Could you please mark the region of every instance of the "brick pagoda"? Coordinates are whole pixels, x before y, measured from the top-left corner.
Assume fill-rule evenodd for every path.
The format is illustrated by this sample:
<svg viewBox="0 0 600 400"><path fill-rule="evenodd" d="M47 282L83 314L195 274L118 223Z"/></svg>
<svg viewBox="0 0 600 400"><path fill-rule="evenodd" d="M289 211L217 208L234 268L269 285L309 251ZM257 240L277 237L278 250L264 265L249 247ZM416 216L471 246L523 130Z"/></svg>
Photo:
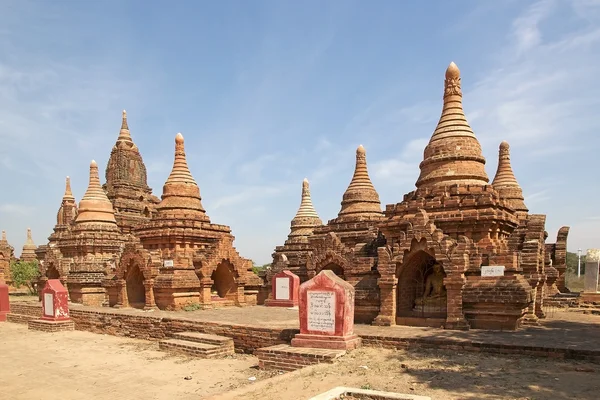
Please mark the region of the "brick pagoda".
<svg viewBox="0 0 600 400"><path fill-rule="evenodd" d="M88 305L99 306L103 304L105 297L105 290L102 283L107 273L113 268L116 255L120 253L123 242L123 237L117 225L113 208L100 184L97 164L93 160L90 165L90 175L88 188L79 204L77 215L70 232L61 238L59 247L62 258L59 262L62 268L68 271L66 282L70 298L72 302Z"/></svg>
<svg viewBox="0 0 600 400"><path fill-rule="evenodd" d="M36 251L37 247L33 241L32 236L31 228L27 228L27 236L25 244L23 246L21 254L19 259L20 261L29 262L37 260Z"/></svg>
<svg viewBox="0 0 600 400"><path fill-rule="evenodd" d="M560 290L565 287L559 276L565 272L567 227L561 228L556 244L546 244L545 215L529 214L522 190L515 177L510 161L509 145L505 141L500 144L498 169L491 185L485 169L485 162L480 145L463 112L460 70L452 62L446 71L442 112L439 121L425 150L415 190L405 195L401 202L387 206L383 216L380 209L378 196L368 177L364 149L358 148L355 174L344 198L339 216L324 226L316 228L310 237L306 267L306 273L309 278L322 269L330 269L356 287L356 321L385 325L401 324L466 329L470 328L515 329L525 322L534 323L543 316L543 301L549 289Z"/></svg>
<svg viewBox="0 0 600 400"><path fill-rule="evenodd" d="M175 156L173 168L163 188L162 200L156 207L156 214L149 220L132 229L133 238L128 242L120 258L115 272L104 281L109 293L108 304L118 306L142 306L147 309L157 307L161 309L176 310L188 304L199 304L203 307L212 307L216 305L246 305L245 286L253 274L251 261L240 257L233 246L234 239L228 226L212 224L202 204L199 188L188 168L182 135L178 134L175 139Z"/></svg>
<svg viewBox="0 0 600 400"><path fill-rule="evenodd" d="M152 189L148 186L146 168L139 150L133 141L129 130L126 111L123 111L121 128L116 142L112 149L106 169L106 182L103 187L114 208L117 224L123 233L130 233L133 228L149 220L155 211L155 207L159 203L159 199L152 194Z"/></svg>

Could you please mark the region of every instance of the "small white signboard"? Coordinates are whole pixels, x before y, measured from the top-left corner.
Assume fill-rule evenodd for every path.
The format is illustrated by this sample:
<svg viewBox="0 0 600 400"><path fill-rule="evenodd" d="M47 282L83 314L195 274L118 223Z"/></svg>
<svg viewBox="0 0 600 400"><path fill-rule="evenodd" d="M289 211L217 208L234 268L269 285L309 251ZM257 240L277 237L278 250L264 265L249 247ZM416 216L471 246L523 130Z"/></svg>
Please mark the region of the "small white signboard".
<svg viewBox="0 0 600 400"><path fill-rule="evenodd" d="M289 300L290 298L290 289L289 285L290 281L290 278L284 277L280 277L275 279L276 280L275 284L276 284L275 300Z"/></svg>
<svg viewBox="0 0 600 400"><path fill-rule="evenodd" d="M173 267L174 265L174 264L173 260L164 260L163 264L165 268L166 267Z"/></svg>
<svg viewBox="0 0 600 400"><path fill-rule="evenodd" d="M504 276L505 270L505 266L481 266L481 276L494 277L500 276Z"/></svg>
<svg viewBox="0 0 600 400"><path fill-rule="evenodd" d="M327 291L308 291L307 296L307 306L308 310L307 315L307 328L311 331L335 332L335 293Z"/></svg>
<svg viewBox="0 0 600 400"><path fill-rule="evenodd" d="M45 293L44 296L44 315L49 316L53 317L54 315L53 294L51 293Z"/></svg>

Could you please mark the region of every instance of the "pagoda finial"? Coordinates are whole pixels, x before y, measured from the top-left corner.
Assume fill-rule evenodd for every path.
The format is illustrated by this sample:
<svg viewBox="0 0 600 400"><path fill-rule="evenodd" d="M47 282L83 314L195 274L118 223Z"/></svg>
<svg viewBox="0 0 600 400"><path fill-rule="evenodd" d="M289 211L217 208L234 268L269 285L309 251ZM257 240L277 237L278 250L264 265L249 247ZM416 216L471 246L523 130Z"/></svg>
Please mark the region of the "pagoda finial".
<svg viewBox="0 0 600 400"><path fill-rule="evenodd" d="M381 209L379 196L370 179L368 172L366 158L366 149L360 144L356 151L355 171L351 181L343 196L343 199L341 203L342 207L338 215L338 218L344 217L346 220L351 219L362 219L374 217L379 218L383 215Z"/></svg>
<svg viewBox="0 0 600 400"><path fill-rule="evenodd" d="M302 218L319 218L317 213L313 205L311 198L308 179L304 178L302 186L302 194L301 203L296 215L293 219Z"/></svg>
<svg viewBox="0 0 600 400"><path fill-rule="evenodd" d="M485 171L485 160L481 150L481 146L467 120L463 110L460 71L456 63L452 62L447 68L445 74L443 102L443 109L438 123L424 152L424 158L420 165L421 172L416 184L417 188L436 186L447 186L455 184L480 185L485 185L490 181Z"/></svg>
<svg viewBox="0 0 600 400"><path fill-rule="evenodd" d="M32 235L31 228L27 228L27 240L30 241L32 240Z"/></svg>
<svg viewBox="0 0 600 400"><path fill-rule="evenodd" d="M522 189L517 181L512 168L510 158L510 147L508 142L502 141L499 147L499 157L497 170L492 185L499 193L501 198L504 198L510 205L514 209L518 212L528 212L528 209L525 204Z"/></svg>
<svg viewBox="0 0 600 400"><path fill-rule="evenodd" d="M122 123L119 135L118 140L132 141L131 135L129 130L127 118L127 114L126 110L122 110Z"/></svg>
<svg viewBox="0 0 600 400"><path fill-rule="evenodd" d="M63 198L64 199L74 199L74 197L72 193L71 186L70 178L68 175L66 178L65 188L65 192Z"/></svg>
<svg viewBox="0 0 600 400"><path fill-rule="evenodd" d="M157 208L159 212L173 210L184 210L187 212L196 212L198 218L207 221L209 220L201 203L200 190L188 167L185 150L183 134L178 133L175 138L175 156L172 170L163 187L162 201Z"/></svg>
<svg viewBox="0 0 600 400"><path fill-rule="evenodd" d="M5 230L2 230L2 238L1 240L5 242L7 241L7 237L6 232Z"/></svg>
<svg viewBox="0 0 600 400"><path fill-rule="evenodd" d="M87 189L79 204L79 212L76 219L76 223L89 222L108 223L116 225L114 210L112 205L101 186L98 171L98 164L92 159L90 166L89 184Z"/></svg>

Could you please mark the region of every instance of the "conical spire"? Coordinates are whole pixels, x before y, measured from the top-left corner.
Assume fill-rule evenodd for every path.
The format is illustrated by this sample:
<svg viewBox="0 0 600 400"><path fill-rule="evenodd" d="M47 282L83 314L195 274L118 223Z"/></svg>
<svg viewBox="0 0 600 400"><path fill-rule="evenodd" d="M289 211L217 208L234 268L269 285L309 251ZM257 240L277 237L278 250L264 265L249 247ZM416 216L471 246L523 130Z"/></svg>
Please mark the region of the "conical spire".
<svg viewBox="0 0 600 400"><path fill-rule="evenodd" d="M71 186L70 178L68 175L66 178L66 183L65 192L63 196L63 200L74 200L74 197L72 193Z"/></svg>
<svg viewBox="0 0 600 400"><path fill-rule="evenodd" d="M285 243L292 242L305 242L307 237L313 233L314 228L323 224L316 211L312 203L308 180L305 178L302 185L302 195L300 207L291 222L291 231L288 237L288 241Z"/></svg>
<svg viewBox="0 0 600 400"><path fill-rule="evenodd" d="M116 140L121 141L127 141L132 142L132 140L129 129L127 119L127 115L126 110L122 110L122 123L118 139Z"/></svg>
<svg viewBox="0 0 600 400"><path fill-rule="evenodd" d="M21 256L19 260L28 262L36 259L35 251L37 247L33 241L30 228L27 228L27 238L25 243L22 248Z"/></svg>
<svg viewBox="0 0 600 400"><path fill-rule="evenodd" d="M518 212L528 212L528 209L525 204L522 189L517 181L511 166L510 157L510 147L507 141L503 141L499 147L499 160L496 174L492 183L492 186L499 192L500 196L509 202L510 206Z"/></svg>
<svg viewBox="0 0 600 400"><path fill-rule="evenodd" d="M163 187L163 191L162 200L157 208L160 214L172 210L181 210L187 213L194 213L198 219L209 221L201 202L201 198L199 188L190 171L187 163L184 145L184 139L182 134L178 133L175 138L175 157L172 170L168 178Z"/></svg>
<svg viewBox="0 0 600 400"><path fill-rule="evenodd" d="M35 246L34 241L33 243L31 228L27 228L27 234L26 245L31 245Z"/></svg>
<svg viewBox="0 0 600 400"><path fill-rule="evenodd" d="M381 208L379 196L372 183L368 174L366 158L366 152L363 146L360 144L356 151L356 161L354 175L348 187L343 196L342 206L337 218L342 218L347 221L352 220L356 220L369 219L374 217L379 218L383 215Z"/></svg>
<svg viewBox="0 0 600 400"><path fill-rule="evenodd" d="M7 242L7 238L6 231L4 230L2 230L2 234L1 241L3 242Z"/></svg>
<svg viewBox="0 0 600 400"><path fill-rule="evenodd" d="M467 184L484 185L489 182L485 169L485 159L482 154L481 147L466 119L463 109L460 71L453 61L446 70L442 113L437 126L424 152L424 159L420 165L421 173L416 184L417 188L437 186L446 186L456 184Z"/></svg>
<svg viewBox="0 0 600 400"><path fill-rule="evenodd" d="M76 224L91 222L116 225L114 210L112 205L101 186L98 173L98 167L96 162L92 160L90 164L90 171L89 184L87 189L79 204L79 212L76 219Z"/></svg>

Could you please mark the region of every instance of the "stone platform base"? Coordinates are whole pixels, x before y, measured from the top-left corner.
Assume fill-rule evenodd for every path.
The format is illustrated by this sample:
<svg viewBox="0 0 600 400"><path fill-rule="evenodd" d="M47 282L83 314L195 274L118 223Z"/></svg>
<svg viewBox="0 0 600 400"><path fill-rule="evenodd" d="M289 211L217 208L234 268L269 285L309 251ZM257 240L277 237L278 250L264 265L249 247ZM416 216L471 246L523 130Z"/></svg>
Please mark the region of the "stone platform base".
<svg viewBox="0 0 600 400"><path fill-rule="evenodd" d="M258 349L253 354L259 358L259 368L267 370L271 370L292 371L303 368L307 366L322 363L333 363L334 360L346 354L346 350L337 350L317 348L305 348L295 347L285 344L272 346Z"/></svg>
<svg viewBox="0 0 600 400"><path fill-rule="evenodd" d="M270 307L285 307L289 308L298 307L298 301L294 302L293 300L280 300L269 299L265 300L264 305Z"/></svg>
<svg viewBox="0 0 600 400"><path fill-rule="evenodd" d="M431 397L397 393L363 389L347 387L337 387L324 393L322 393L309 399L310 400L329 400L347 398L363 399L394 400L431 400Z"/></svg>
<svg viewBox="0 0 600 400"><path fill-rule="evenodd" d="M420 317L406 316L396 317L396 325L409 326L427 327L440 328L445 328L446 324L446 318L432 317Z"/></svg>
<svg viewBox="0 0 600 400"><path fill-rule="evenodd" d="M28 320L28 329L33 330L48 332L73 331L74 329L74 323L72 320L62 321L51 321L38 319Z"/></svg>
<svg viewBox="0 0 600 400"><path fill-rule="evenodd" d="M204 358L217 358L234 354L234 343L231 338L217 335L206 334L197 332L180 332L172 334L172 339L167 339L159 341L159 349Z"/></svg>
<svg viewBox="0 0 600 400"><path fill-rule="evenodd" d="M327 349L346 350L352 350L361 346L361 338L357 335L353 335L342 337L327 336L323 335L301 334L296 334L294 338L291 341L292 347Z"/></svg>

